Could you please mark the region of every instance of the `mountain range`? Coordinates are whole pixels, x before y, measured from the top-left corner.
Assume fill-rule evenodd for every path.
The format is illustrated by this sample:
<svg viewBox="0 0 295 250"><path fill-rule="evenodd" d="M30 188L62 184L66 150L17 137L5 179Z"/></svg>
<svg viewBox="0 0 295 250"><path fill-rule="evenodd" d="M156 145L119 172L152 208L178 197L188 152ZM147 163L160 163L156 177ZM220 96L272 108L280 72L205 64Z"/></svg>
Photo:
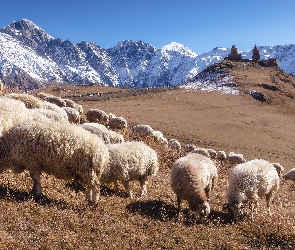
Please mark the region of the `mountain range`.
<svg viewBox="0 0 295 250"><path fill-rule="evenodd" d="M105 49L93 42L87 42L73 43L68 40L65 41L51 36L31 21L26 19L22 19L0 29L0 78L6 86L29 90L51 85L97 84L107 86L126 88L144 88L170 86L179 86L188 82L212 64L222 61L230 52L230 48L217 47L210 51L199 55L183 45L173 42L160 48L155 47L142 41L135 42L130 40L121 41L114 47ZM276 58L281 69L286 73L295 75L295 44L287 45L265 46L258 46L261 55L261 59ZM241 52L244 59L252 58L252 51Z"/></svg>

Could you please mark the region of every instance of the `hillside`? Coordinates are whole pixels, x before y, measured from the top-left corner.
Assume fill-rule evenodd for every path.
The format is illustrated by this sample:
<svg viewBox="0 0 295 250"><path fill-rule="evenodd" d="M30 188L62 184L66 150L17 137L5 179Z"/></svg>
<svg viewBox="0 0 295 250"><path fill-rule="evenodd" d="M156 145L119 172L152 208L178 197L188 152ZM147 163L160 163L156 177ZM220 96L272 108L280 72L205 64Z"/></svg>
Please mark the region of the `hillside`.
<svg viewBox="0 0 295 250"><path fill-rule="evenodd" d="M295 249L295 224L294 219L295 193L294 184L290 182L282 182L272 207L272 215L267 214L265 201L260 202L252 222L248 214L240 222L233 224L228 214L222 211L228 179L231 168L227 165L218 163L219 175L217 186L210 199L211 213L208 220L201 221L190 213L186 202L182 202L182 210L178 217L176 207L176 198L170 187L169 168L173 160L180 156L170 151L166 151L158 145L151 144L158 151L161 164L158 174L149 180L147 197L138 198L139 187L138 182L132 185L136 198L131 200L127 198L125 189L120 185L120 196L115 195L113 185L103 186L98 208L94 209L85 205L83 192L74 193L69 184L46 175L41 178L44 189L44 197L38 204L33 201L30 194L31 182L28 173L17 175L7 172L0 176L0 208L3 212L0 217L1 248L26 249L24 248L61 249L136 249L140 247L146 249ZM89 108L98 108L110 113L126 118L130 126L137 124L147 124L162 132L166 138L177 138L182 144L193 143L198 146L231 152L242 153L247 160L259 158L282 164L286 171L294 167L295 155L294 147L295 137L294 115L295 105L293 98L294 78L283 73L277 68L262 68L241 63L225 61L213 66L210 71L222 71L222 75L230 74L234 78L235 86L240 94L225 94L220 91L207 91L179 88L158 88L141 90L91 86L75 86L49 87L42 90L58 96L69 97L83 105L85 114ZM253 89L263 94L265 101L253 98L248 92Z"/></svg>

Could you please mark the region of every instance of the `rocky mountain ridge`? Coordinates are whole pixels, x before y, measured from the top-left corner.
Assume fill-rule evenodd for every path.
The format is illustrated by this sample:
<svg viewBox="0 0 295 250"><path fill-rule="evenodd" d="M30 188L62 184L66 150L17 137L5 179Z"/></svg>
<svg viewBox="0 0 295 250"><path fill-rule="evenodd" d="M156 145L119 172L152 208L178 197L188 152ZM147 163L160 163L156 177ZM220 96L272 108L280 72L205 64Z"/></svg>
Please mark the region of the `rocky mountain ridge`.
<svg viewBox="0 0 295 250"><path fill-rule="evenodd" d="M106 49L102 48L93 42L82 42L75 44L68 40L64 41L58 38L54 38L29 20L25 19L13 22L0 30L0 79L8 86L28 90L51 85L69 85L90 84L126 88L139 88L173 86L179 86L193 78L209 66L215 63L220 62L231 52L229 48L215 48L211 51L198 55L183 45L173 42L160 48L155 47L142 41L135 42L130 40L122 41L112 48ZM280 66L286 73L295 74L295 45L287 45L267 46L259 47L262 59L272 57L277 58ZM251 51L242 53L244 58L251 58Z"/></svg>

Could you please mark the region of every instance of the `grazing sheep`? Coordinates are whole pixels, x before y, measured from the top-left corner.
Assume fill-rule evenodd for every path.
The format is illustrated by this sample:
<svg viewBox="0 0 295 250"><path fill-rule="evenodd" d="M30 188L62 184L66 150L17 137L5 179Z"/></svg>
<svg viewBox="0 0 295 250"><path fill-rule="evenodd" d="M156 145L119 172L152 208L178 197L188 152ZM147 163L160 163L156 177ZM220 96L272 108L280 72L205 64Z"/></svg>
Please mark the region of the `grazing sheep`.
<svg viewBox="0 0 295 250"><path fill-rule="evenodd" d="M218 176L216 167L213 161L207 157L199 154L190 153L190 154L180 158L172 165L171 170L171 186L177 197L178 208L180 211L180 206L181 200L187 200L189 207L192 211L197 213L200 217L206 216L210 213L210 209L209 200L210 193L216 183Z"/></svg>
<svg viewBox="0 0 295 250"><path fill-rule="evenodd" d="M65 110L53 103L52 103L45 101L43 103L43 109L48 110L55 111L53 112L58 113L59 116L68 121L68 116Z"/></svg>
<svg viewBox="0 0 295 250"><path fill-rule="evenodd" d="M32 119L32 116L28 109L26 108L24 103L21 101L10 98L4 97L0 97L0 136L3 131L10 128L11 127L15 124L22 121L27 121Z"/></svg>
<svg viewBox="0 0 295 250"><path fill-rule="evenodd" d="M156 142L166 145L168 144L168 140L164 137L163 133L159 131L154 131L153 133L154 139Z"/></svg>
<svg viewBox="0 0 295 250"><path fill-rule="evenodd" d="M84 123L80 125L84 128L84 129L89 131L94 134L98 135L101 139L103 139L106 144L120 143L125 141L123 135L111 130L108 130L104 125L96 123Z"/></svg>
<svg viewBox="0 0 295 250"><path fill-rule="evenodd" d="M176 139L169 139L168 142L168 146L172 149L174 149L178 152L182 151L181 150L181 146L180 142Z"/></svg>
<svg viewBox="0 0 295 250"><path fill-rule="evenodd" d="M209 153L209 157L213 160L215 160L217 156L217 152L213 149L207 149L208 153Z"/></svg>
<svg viewBox="0 0 295 250"><path fill-rule="evenodd" d="M275 193L279 188L279 176L276 167L271 163L265 160L259 159L255 159L245 163L239 164L232 169L229 180L229 183L226 195L227 203L224 207L228 209L233 216L234 220L237 220L238 215L241 213L241 208L250 201L251 209L251 215L253 219L253 209L257 206L257 202L259 198L266 198L267 206L269 214L270 212L270 201Z"/></svg>
<svg viewBox="0 0 295 250"><path fill-rule="evenodd" d="M68 118L68 121L71 123L76 123L76 124L80 123L80 113L75 109L71 107L61 107L61 109L65 110L67 114Z"/></svg>
<svg viewBox="0 0 295 250"><path fill-rule="evenodd" d="M128 125L128 124L125 118L121 117L113 117L109 119L109 123L108 124L111 129L126 129Z"/></svg>
<svg viewBox="0 0 295 250"><path fill-rule="evenodd" d="M128 192L129 197L133 198L132 192L130 188L130 182L138 180L141 186L141 196L147 193L147 188L146 188L148 176L152 175L152 176L156 175L159 166L158 159L156 151L142 142L133 141L131 142L124 142L120 144L109 144L108 146L110 157L109 162L104 171L101 178L101 182L108 183L115 182L116 189L116 193L118 193L118 185L117 181L119 181L124 185Z"/></svg>
<svg viewBox="0 0 295 250"><path fill-rule="evenodd" d="M45 101L47 101L56 105L60 107L65 107L66 105L66 103L63 99L63 98L51 95L46 97L45 96Z"/></svg>
<svg viewBox="0 0 295 250"><path fill-rule="evenodd" d="M11 93L7 95L6 96L6 97L21 101L25 104L26 108L30 109L39 108L43 108L43 101L40 99L32 95L27 94L15 93Z"/></svg>
<svg viewBox="0 0 295 250"><path fill-rule="evenodd" d="M242 154L237 154L233 152L229 152L225 159L225 160L229 165L233 166L238 164L245 163L246 161L243 156Z"/></svg>
<svg viewBox="0 0 295 250"><path fill-rule="evenodd" d="M32 122L17 124L10 129L4 132L2 137L0 137L0 172L10 169L15 173L20 173L28 169L33 180L33 195L36 200L42 194L40 178L42 172L53 175L60 179L69 180L74 178L78 179L86 188L86 199L97 204L99 198L100 178L104 168L107 164L109 158L108 149L102 140L98 137L94 136L89 132L75 125L49 121L51 122Z"/></svg>
<svg viewBox="0 0 295 250"><path fill-rule="evenodd" d="M289 180L294 182L295 185L295 168L294 168L292 169L287 173L282 176L282 179L285 180Z"/></svg>
<svg viewBox="0 0 295 250"><path fill-rule="evenodd" d="M190 153L192 151L197 148L197 146L193 144L188 144L184 146L183 149L184 154Z"/></svg>
<svg viewBox="0 0 295 250"><path fill-rule="evenodd" d="M109 117L103 110L97 109L90 109L90 110L85 113L87 114L85 114L88 121L89 122L94 122L99 123L105 125L109 123Z"/></svg>
<svg viewBox="0 0 295 250"><path fill-rule="evenodd" d="M210 158L210 155L207 149L203 148L195 148L194 150L190 152L190 154L194 153L202 155L207 157Z"/></svg>
<svg viewBox="0 0 295 250"><path fill-rule="evenodd" d="M83 109L82 105L78 104L72 100L71 99L63 98L63 100L65 103L65 107L69 107L73 108L79 112L80 116L83 114Z"/></svg>
<svg viewBox="0 0 295 250"><path fill-rule="evenodd" d="M30 109L28 113L32 115L32 119L30 120L42 122L43 121L47 119L47 120L49 119L53 121L60 122L68 122L68 118L64 116L64 115L59 112L58 112L51 110L45 109L39 108L41 109Z"/></svg>
<svg viewBox="0 0 295 250"><path fill-rule="evenodd" d="M132 129L133 133L134 133L140 137L152 137L154 134L154 130L148 125L139 124L139 125L134 126Z"/></svg>
<svg viewBox="0 0 295 250"><path fill-rule="evenodd" d="M223 151L217 151L216 154L216 160L222 161L226 159L226 153Z"/></svg>

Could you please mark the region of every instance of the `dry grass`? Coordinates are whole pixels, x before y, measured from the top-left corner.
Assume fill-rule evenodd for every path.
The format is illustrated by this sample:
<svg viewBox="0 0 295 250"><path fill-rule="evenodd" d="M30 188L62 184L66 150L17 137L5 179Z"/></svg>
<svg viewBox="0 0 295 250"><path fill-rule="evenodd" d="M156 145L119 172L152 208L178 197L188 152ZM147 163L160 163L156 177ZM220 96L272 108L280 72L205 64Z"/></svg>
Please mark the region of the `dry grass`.
<svg viewBox="0 0 295 250"><path fill-rule="evenodd" d="M182 210L178 216L176 205L176 198L170 187L169 172L169 167L180 155L175 152L168 150L149 140L145 141L158 152L161 165L158 175L150 179L148 187L148 196L139 199L139 186L137 182L132 185L136 198L132 200L128 198L126 190L121 186L119 196L115 195L113 186L101 186L101 197L98 208L90 207L84 202L85 197L82 191L75 192L68 183L43 174L42 183L44 196L39 203L34 202L30 194L31 180L27 172L20 175L14 175L8 171L0 176L0 208L2 212L0 216L1 225L0 230L1 236L0 249L136 249L140 247L144 249L294 249L295 243L294 205L295 189L292 183L283 183L275 201L272 217L266 213L266 203L262 201L253 221L247 215L239 222L234 224L229 215L221 210L222 206L225 202L224 195L230 170L227 166L221 163L217 163L219 170L219 178L218 185L212 195L210 203L212 211L208 219L202 221L189 211L186 202L182 202ZM124 137L131 139L135 137L128 131Z"/></svg>
<svg viewBox="0 0 295 250"><path fill-rule="evenodd" d="M138 198L139 190L138 182L132 185L136 198L128 199L126 190L121 185L120 195L116 197L113 185L101 187L101 195L98 209L86 205L84 191L75 192L69 184L47 175L43 175L42 182L44 197L37 203L33 201L30 191L32 185L28 172L16 176L8 171L0 176L0 249L171 249L295 249L295 185L290 182L282 183L272 208L273 215L268 216L265 201L261 202L252 222L248 213L237 223L233 223L228 214L222 211L222 206L225 202L225 195L230 168L218 162L219 180L210 200L211 213L208 219L201 221L190 212L186 202L182 202L182 210L178 216L176 206L176 198L170 186L169 167L180 155L148 140L147 143L157 151L161 164L157 176L150 178L147 197ZM284 106L272 106L260 103L246 96L227 96L211 93L184 93L178 90L170 90L165 92L148 94L144 96L135 95L102 101L79 101L85 108L96 107L126 118L131 126L138 123L147 124L158 130L162 131L167 138L175 137L183 143L193 143L218 150L233 151L244 154L249 159L258 157L282 163L286 170L290 169L294 160L294 111L288 113ZM128 129L124 136L128 140L135 139ZM95 91L90 87L84 92Z"/></svg>

